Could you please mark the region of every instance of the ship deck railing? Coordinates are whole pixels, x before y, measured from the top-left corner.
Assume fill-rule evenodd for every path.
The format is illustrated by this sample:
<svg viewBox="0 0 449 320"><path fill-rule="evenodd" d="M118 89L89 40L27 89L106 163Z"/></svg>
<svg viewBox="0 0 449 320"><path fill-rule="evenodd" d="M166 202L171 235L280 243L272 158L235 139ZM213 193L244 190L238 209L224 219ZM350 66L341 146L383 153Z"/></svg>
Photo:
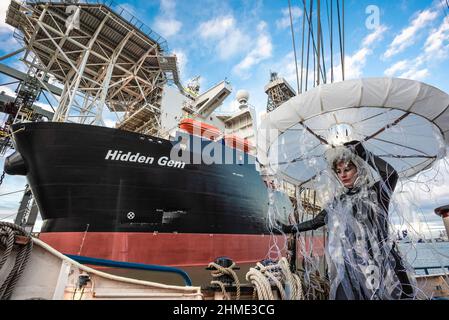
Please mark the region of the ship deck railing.
<svg viewBox="0 0 449 320"><path fill-rule="evenodd" d="M444 274L449 272L449 265L445 266L435 266L419 267L415 267L414 270L416 271L417 275L431 275Z"/></svg>
<svg viewBox="0 0 449 320"><path fill-rule="evenodd" d="M78 4L99 5L103 5L107 7L111 10L118 15L128 23L140 31L152 40L158 43L162 51L168 53L169 49L166 39L156 32L149 27L134 15L127 10L123 7L118 4L113 0L80 0L76 2L75 1L74 5ZM61 0L26 0L27 3L33 4L37 4L47 2L56 4L65 3Z"/></svg>

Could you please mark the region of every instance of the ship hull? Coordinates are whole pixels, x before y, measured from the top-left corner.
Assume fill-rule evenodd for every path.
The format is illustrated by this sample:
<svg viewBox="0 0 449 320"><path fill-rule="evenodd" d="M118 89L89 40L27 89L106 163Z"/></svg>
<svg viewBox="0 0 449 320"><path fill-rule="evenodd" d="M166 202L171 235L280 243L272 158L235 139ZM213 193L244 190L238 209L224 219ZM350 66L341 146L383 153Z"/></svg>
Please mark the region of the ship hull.
<svg viewBox="0 0 449 320"><path fill-rule="evenodd" d="M170 153L176 142L139 134L108 128L76 124L47 122L20 124L14 126L16 148L25 162L27 177L40 211L43 221L40 238L61 252L115 260L176 266L206 265L218 256L228 256L238 262L253 262L265 259L274 240L281 249L285 240L281 235L271 236L267 222L268 194L266 187L248 154L233 150L218 142L200 140L200 152L189 145L189 161L171 161ZM192 163L206 147L220 147L224 154L232 155L234 162L227 164ZM191 135L193 145L196 138Z"/></svg>
<svg viewBox="0 0 449 320"><path fill-rule="evenodd" d="M209 263L214 261L218 257L226 256L241 264L258 262L266 257L267 251L274 239L267 235L219 234L172 233L149 233L141 232L137 233L123 232L91 232L87 233L77 232L69 232L57 233L47 232L40 235L41 240L56 247L61 251L67 254L79 255L119 261L129 261L140 263L176 266L178 267L191 266L205 267Z"/></svg>

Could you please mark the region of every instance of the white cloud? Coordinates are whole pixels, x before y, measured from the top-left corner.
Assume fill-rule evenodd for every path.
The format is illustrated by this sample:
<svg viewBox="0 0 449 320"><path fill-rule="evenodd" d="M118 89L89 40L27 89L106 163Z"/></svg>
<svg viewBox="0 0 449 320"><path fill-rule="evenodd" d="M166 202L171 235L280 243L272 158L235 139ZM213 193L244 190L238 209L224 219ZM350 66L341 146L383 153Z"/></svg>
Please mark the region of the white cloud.
<svg viewBox="0 0 449 320"><path fill-rule="evenodd" d="M397 227L406 228L420 237L424 235L427 237L438 236L440 230L444 229L441 219L434 213L434 209L440 206L447 205L447 199L449 199L449 189L447 186L449 182L448 158L445 158L435 163L432 168L420 173L416 176L407 180L400 180L393 197L393 205L389 208L394 208L392 216L393 220Z"/></svg>
<svg viewBox="0 0 449 320"><path fill-rule="evenodd" d="M229 100L229 102L225 103L220 109L221 112L226 113L233 113L239 110L239 107L240 105L236 99L231 99L233 100Z"/></svg>
<svg viewBox="0 0 449 320"><path fill-rule="evenodd" d="M439 206L446 205L448 204L449 194L449 188L447 187L449 183L449 158L446 157L434 163L435 164L431 168L404 182L401 190L410 197L405 200L414 204L419 204L419 207L424 208L424 207L433 209Z"/></svg>
<svg viewBox="0 0 449 320"><path fill-rule="evenodd" d="M435 29L430 32L429 36L426 41L424 47L425 54L428 55L445 58L447 56L449 47L449 15L443 21L443 22L438 29Z"/></svg>
<svg viewBox="0 0 449 320"><path fill-rule="evenodd" d="M274 66L273 70L278 70L278 74L290 83L296 83L296 70L294 58L294 53L295 52L291 51L281 59L281 60L278 64Z"/></svg>
<svg viewBox="0 0 449 320"><path fill-rule="evenodd" d="M155 23L155 28L157 32L164 36L168 38L178 33L182 26L182 24L179 20L167 18L168 17L157 17Z"/></svg>
<svg viewBox="0 0 449 320"><path fill-rule="evenodd" d="M255 65L266 59L270 58L272 55L272 51L273 47L270 36L266 31L267 27L266 23L262 21L258 26L258 31L259 35L257 38L256 43L254 47L245 57L242 61L233 68L233 72L239 75L241 75Z"/></svg>
<svg viewBox="0 0 449 320"><path fill-rule="evenodd" d="M449 17L445 17L445 18L439 27L431 30L422 48L421 53L415 59L402 60L393 64L392 66L385 70L384 74L391 77L399 73L399 77L415 80L422 80L430 76L430 71L428 65L430 63L434 63L446 59L449 55Z"/></svg>
<svg viewBox="0 0 449 320"><path fill-rule="evenodd" d="M422 69L413 68L399 75L399 78L404 78L414 80L423 80L429 76L430 75L430 71L426 68Z"/></svg>
<svg viewBox="0 0 449 320"><path fill-rule="evenodd" d="M235 18L231 15L226 15L224 16L220 16L201 23L198 29L199 35L202 39L210 41L210 45L214 47L218 55L221 60L226 60L234 56L247 50L250 42L250 37L237 28Z"/></svg>
<svg viewBox="0 0 449 320"><path fill-rule="evenodd" d="M365 47L363 47L357 51L357 52L350 56L346 56L345 61L345 79L349 79L360 78L363 72L363 68L365 67L368 56L372 54L372 50ZM339 75L338 68L336 74Z"/></svg>
<svg viewBox="0 0 449 320"><path fill-rule="evenodd" d="M112 119L108 119L104 118L103 120L106 127L113 128L115 128L117 121L116 121Z"/></svg>
<svg viewBox="0 0 449 320"><path fill-rule="evenodd" d="M54 109L51 109L53 108L47 103L45 103L37 101L37 102L33 103L37 106L45 110L50 112L54 112ZM55 108L55 106L53 107L54 108Z"/></svg>
<svg viewBox="0 0 449 320"><path fill-rule="evenodd" d="M4 92L5 94L9 96L14 97L16 96L16 92L14 90L7 86L0 86L0 92Z"/></svg>
<svg viewBox="0 0 449 320"><path fill-rule="evenodd" d="M394 64L389 68L384 71L384 74L389 77L390 77L394 76L397 72L405 70L408 66L409 61L407 60L402 60Z"/></svg>
<svg viewBox="0 0 449 320"><path fill-rule="evenodd" d="M161 10L164 12L171 12L175 10L176 8L176 4L174 0L161 0L160 3Z"/></svg>
<svg viewBox="0 0 449 320"><path fill-rule="evenodd" d="M362 40L361 47L353 54L349 56L345 56L344 64L345 63L344 69L345 71L345 79L352 79L361 77L368 58L373 52L372 47L383 38L383 36L388 29L385 25L381 25L369 34ZM342 67L340 62L334 69L335 80L338 81L342 79ZM328 76L330 79L330 70Z"/></svg>
<svg viewBox="0 0 449 320"><path fill-rule="evenodd" d="M160 0L160 8L161 14L155 18L154 27L156 31L165 37L170 37L177 34L181 30L182 26L182 22L176 19L176 4L174 0Z"/></svg>
<svg viewBox="0 0 449 320"><path fill-rule="evenodd" d="M199 28L200 36L205 39L218 39L222 38L235 29L235 19L231 14L226 16L221 16L207 21L202 23Z"/></svg>
<svg viewBox="0 0 449 320"><path fill-rule="evenodd" d="M276 21L276 25L278 29L284 29L288 27L290 27L290 15L289 8L285 8L283 9L282 10L282 18ZM294 24L302 18L303 12L300 7L294 6L291 9L292 19Z"/></svg>
<svg viewBox="0 0 449 320"><path fill-rule="evenodd" d="M389 77L396 77L409 79L414 80L423 80L428 77L430 74L429 68L423 67L425 61L422 55L414 59L407 60L407 59L397 62L390 67L384 71L384 74Z"/></svg>
<svg viewBox="0 0 449 320"><path fill-rule="evenodd" d="M375 29L375 30L363 39L362 45L363 47L367 47L383 39L384 32L385 33L388 29L386 26L382 25L381 25Z"/></svg>
<svg viewBox="0 0 449 320"><path fill-rule="evenodd" d="M414 44L419 31L424 28L439 15L437 12L430 9L428 9L419 13L413 20L408 27L404 28L393 40L384 54L384 58L389 58L401 52L410 46Z"/></svg>
<svg viewBox="0 0 449 320"><path fill-rule="evenodd" d="M186 74L186 67L188 60L186 53L181 49L175 49L171 52L175 55L176 55L179 72L181 79L181 81L187 77Z"/></svg>

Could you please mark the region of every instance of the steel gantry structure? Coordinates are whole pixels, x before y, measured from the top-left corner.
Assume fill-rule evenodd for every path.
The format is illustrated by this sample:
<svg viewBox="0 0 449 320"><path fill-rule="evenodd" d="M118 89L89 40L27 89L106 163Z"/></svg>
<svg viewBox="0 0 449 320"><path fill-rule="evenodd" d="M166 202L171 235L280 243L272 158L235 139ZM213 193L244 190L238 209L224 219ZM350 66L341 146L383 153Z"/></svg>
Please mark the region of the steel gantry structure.
<svg viewBox="0 0 449 320"><path fill-rule="evenodd" d="M51 76L63 85L61 97L54 97L59 104L52 120L62 122L69 121L87 124L102 124L102 112L105 106L115 113L119 112L117 128L149 134L157 134L160 126L160 106L163 88L168 79L179 81L176 57L167 55L168 49L164 39L125 10L117 6L111 1L27 1L22 3L12 0L7 13L6 22L17 29L13 35L25 48L23 62L40 81Z"/></svg>

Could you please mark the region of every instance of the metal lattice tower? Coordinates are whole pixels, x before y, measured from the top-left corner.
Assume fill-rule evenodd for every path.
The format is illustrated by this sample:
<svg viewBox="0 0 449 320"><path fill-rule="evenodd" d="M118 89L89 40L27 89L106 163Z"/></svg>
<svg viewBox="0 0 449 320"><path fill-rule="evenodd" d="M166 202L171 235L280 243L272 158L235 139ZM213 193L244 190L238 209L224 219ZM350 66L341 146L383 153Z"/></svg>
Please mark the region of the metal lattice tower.
<svg viewBox="0 0 449 320"><path fill-rule="evenodd" d="M123 116L117 127L126 130L150 134L157 134L160 124L160 106L163 87L167 80L171 80L178 84L176 56L163 56L168 50L165 40L125 10L119 7L111 1L29 1L22 3L12 0L7 13L6 22L16 28L15 36L26 48L23 60L27 67L36 69L37 78L41 79L50 76L63 84L62 94L60 98L53 97L60 103L52 120L62 122L68 121L89 124L102 124L102 111L105 106L114 112L124 112ZM172 77L166 77L171 71Z"/></svg>
<svg viewBox="0 0 449 320"><path fill-rule="evenodd" d="M284 78L279 78L276 72L271 72L270 77L270 81L264 88L265 92L268 96L267 107L267 112L271 112L285 102L296 95L294 90L288 83Z"/></svg>
<svg viewBox="0 0 449 320"><path fill-rule="evenodd" d="M12 101L4 102L4 100L0 108L1 112L8 114L8 117L3 127L0 127L0 155L4 155L8 149L13 147L10 137L11 129L11 125L17 122L30 121L38 121L42 119L43 115L36 112L34 104L39 98L42 91L42 86L38 79L40 75L34 67L27 69L27 73L22 73L16 69L17 73L21 75L19 84L16 90L17 95ZM0 72L8 74L2 64Z"/></svg>

